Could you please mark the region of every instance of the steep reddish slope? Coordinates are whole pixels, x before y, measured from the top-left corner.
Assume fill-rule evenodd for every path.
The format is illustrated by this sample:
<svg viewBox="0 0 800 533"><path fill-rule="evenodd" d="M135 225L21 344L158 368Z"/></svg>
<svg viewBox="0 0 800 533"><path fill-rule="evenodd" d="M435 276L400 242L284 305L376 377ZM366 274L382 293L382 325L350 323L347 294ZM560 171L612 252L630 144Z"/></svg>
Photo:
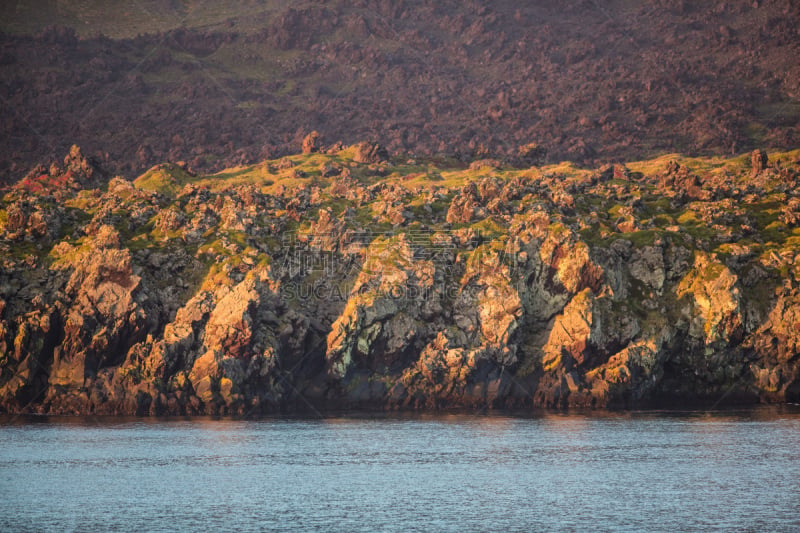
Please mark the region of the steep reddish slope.
<svg viewBox="0 0 800 533"><path fill-rule="evenodd" d="M529 164L540 160L590 162L640 158L659 153L739 153L763 146L786 148L797 145L800 114L800 34L800 5L788 0L706 3L663 0L644 2L495 2L334 0L322 3L297 2L286 8L267 3L261 12L249 5L246 17L233 10L226 22L127 39L81 38L65 27L50 27L33 36L0 35L0 178L18 180L33 164L51 159L75 142L106 161L112 172L132 176L157 162L185 160L196 170L216 169L296 151L305 133L318 129L326 143L376 138L392 151L520 158Z"/></svg>

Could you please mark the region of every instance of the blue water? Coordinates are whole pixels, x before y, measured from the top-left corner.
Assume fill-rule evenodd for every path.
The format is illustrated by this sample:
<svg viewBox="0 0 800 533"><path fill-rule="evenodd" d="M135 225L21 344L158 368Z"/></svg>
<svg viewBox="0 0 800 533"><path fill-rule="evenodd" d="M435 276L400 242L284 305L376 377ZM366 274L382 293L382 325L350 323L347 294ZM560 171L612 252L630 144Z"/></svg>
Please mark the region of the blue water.
<svg viewBox="0 0 800 533"><path fill-rule="evenodd" d="M521 531L544 530L591 531L800 531L800 410L793 407L717 413L635 413L553 414L530 417L458 415L366 418L230 420L56 419L1 419L0 424L0 531Z"/></svg>

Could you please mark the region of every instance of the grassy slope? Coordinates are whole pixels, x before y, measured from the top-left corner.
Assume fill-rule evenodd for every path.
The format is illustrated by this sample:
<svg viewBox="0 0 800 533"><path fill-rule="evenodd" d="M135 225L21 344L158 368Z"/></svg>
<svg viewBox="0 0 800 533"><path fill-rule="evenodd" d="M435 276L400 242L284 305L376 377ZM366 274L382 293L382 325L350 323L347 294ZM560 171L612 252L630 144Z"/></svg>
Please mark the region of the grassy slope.
<svg viewBox="0 0 800 533"><path fill-rule="evenodd" d="M91 37L99 33L111 38L131 38L137 35L171 30L178 27L212 29L216 26L220 27L231 19L231 13L235 13L240 29L244 31L255 29L255 15L279 8L283 3L275 1L264 1L204 2L188 0L141 0L134 2L112 2L105 0L35 0L23 2L7 2L0 4L0 29L10 33L24 34L37 33L57 19L61 24L74 27L80 37Z"/></svg>
<svg viewBox="0 0 800 533"><path fill-rule="evenodd" d="M378 171L374 166L354 163L352 147L333 154L296 155L252 165L228 169L215 174L194 176L174 165L164 164L153 168L135 180L134 185L142 190L155 191L174 197L184 185L190 183L218 193L241 185L253 185L264 193L273 194L303 186L317 186L323 191L334 178L324 178L320 168L326 165L349 169L352 178L363 185L382 183L401 186L413 194L407 202L415 213L424 213L415 209L425 190L453 191L472 181L478 181L487 177L507 181L515 178L555 180L557 188L588 181L596 171L581 169L569 163L524 169L467 168L447 161L417 161L398 158ZM598 244L618 234L613 224L632 201L640 203L634 215L643 229L624 235L635 242L655 239L664 232L685 234L705 241L720 253L731 247L725 238L703 221L697 210L716 202L687 203L674 208L658 188L646 179L662 172L669 161L675 161L704 180L726 177L731 184L745 184L749 178L750 165L748 157L720 158L690 158L669 154L652 160L633 162L627 165L635 179L631 180L617 180L591 187L577 197L574 215L564 217L566 222L583 227L582 234L591 244ZM755 223L757 246L769 250L794 244L799 230L788 228L777 220L786 199L785 194L768 188L761 197L751 199L744 205L747 221ZM770 161L785 164L800 160L800 150L770 154ZM609 188L624 187L629 189L628 199L620 199L608 194ZM580 224L591 217L600 223L590 225ZM313 209L304 217L315 218L317 209ZM337 202L338 211L345 207Z"/></svg>
<svg viewBox="0 0 800 533"><path fill-rule="evenodd" d="M634 177L590 184L597 172L578 168L569 163L524 169L470 168L445 160L409 160L401 157L380 166L355 163L353 147L334 153L301 154L248 166L233 168L211 175L196 175L175 164L161 164L150 169L133 182L134 187L144 193L160 193L160 206L183 210L176 198L184 187L191 184L218 194L242 185L253 186L262 192L291 198L298 187L317 187L320 195L311 207L299 213L300 220L287 224L286 229L293 231L317 219L319 209L328 207L336 218L350 207L355 213L353 225L401 232L413 228L425 228L432 231L456 229L463 226L444 223L444 216L452 197L468 182L479 182L485 178L506 181L517 179L542 182L556 201L533 197L512 203L512 209L522 209L543 201L551 217L573 227L590 246L603 246L621 237L630 240L636 245L646 245L666 236L683 240L691 248L700 248L724 258L741 252L741 246L747 247L749 256L769 264L769 255L797 249L800 244L800 228L787 226L779 219L789 197L781 188L778 178L768 181L759 194L751 194L732 204L729 200L672 202L651 178L662 173L668 161L674 161L704 180L727 176L727 184L746 185L750 172L748 158L687 158L672 154L647 161L634 162L627 165ZM327 187L338 178L323 177L322 170L325 166L348 170L351 179L363 186L382 184L405 190L402 208L413 213L413 220L398 227L380 220L373 209L382 199L381 194L370 204L358 206ZM75 219L74 224L65 226L70 232L104 208L101 191L83 191L65 203ZM161 243L179 236L159 233L155 229L156 214L148 224L126 228L122 235L132 247L148 246L149 238ZM509 217L489 216L470 225L479 233L492 240L508 232ZM0 232L7 223L9 205L23 190L12 189L0 201ZM789 166L800 160L800 150L770 154L770 161ZM559 208L557 199L574 185L582 187L581 192L572 195L572 208ZM630 215L636 222L634 230L620 230L619 221ZM118 215L125 221L126 203L132 210L135 200L123 198ZM754 230L742 238L730 236L745 224ZM247 246L251 238L243 234L227 236ZM211 231L204 246L212 246L219 236ZM26 243L8 243L15 251ZM267 214L280 217L281 210Z"/></svg>

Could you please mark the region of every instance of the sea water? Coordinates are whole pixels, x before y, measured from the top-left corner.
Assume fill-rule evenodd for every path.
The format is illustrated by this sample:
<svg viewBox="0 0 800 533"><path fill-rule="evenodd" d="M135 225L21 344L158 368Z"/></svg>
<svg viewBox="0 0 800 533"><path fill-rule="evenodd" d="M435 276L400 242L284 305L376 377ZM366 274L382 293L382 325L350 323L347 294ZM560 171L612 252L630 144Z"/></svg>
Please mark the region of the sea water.
<svg viewBox="0 0 800 533"><path fill-rule="evenodd" d="M786 406L742 411L695 412L543 413L522 416L490 415L340 416L336 417L244 420L220 419L0 418L0 531L606 531L800 531L800 409Z"/></svg>

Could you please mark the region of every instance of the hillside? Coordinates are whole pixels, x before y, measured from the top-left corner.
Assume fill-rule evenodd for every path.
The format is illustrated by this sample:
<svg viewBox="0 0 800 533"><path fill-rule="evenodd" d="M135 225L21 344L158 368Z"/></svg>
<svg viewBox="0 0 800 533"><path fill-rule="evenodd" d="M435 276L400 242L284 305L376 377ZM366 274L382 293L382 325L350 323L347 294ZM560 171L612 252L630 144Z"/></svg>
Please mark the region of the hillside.
<svg viewBox="0 0 800 533"><path fill-rule="evenodd" d="M391 153L446 154L465 161L491 156L521 167L568 160L587 167L678 152L691 155L742 154L757 148L789 149L798 145L797 125L800 120L800 35L800 5L788 0L705 3L665 0L642 2L465 2L418 0L339 0L287 3L264 0L216 3L190 1L114 3L72 0L4 3L0 8L0 181L16 181L35 165L56 159L74 143L102 161L110 175L135 176L161 161L184 161L201 173L295 153L306 133L317 129L328 143L378 139Z"/></svg>
<svg viewBox="0 0 800 533"><path fill-rule="evenodd" d="M64 160L8 189L0 203L0 406L10 412L163 414L244 413L348 407L424 409L448 407L640 406L665 401L720 403L800 400L800 151L760 153L732 158L690 158L676 155L583 171L571 163L514 170L495 160L476 160L467 166L454 159L391 157L378 143L322 147L309 136L303 153L205 175L171 163L156 165L133 181L111 178L74 146Z"/></svg>

